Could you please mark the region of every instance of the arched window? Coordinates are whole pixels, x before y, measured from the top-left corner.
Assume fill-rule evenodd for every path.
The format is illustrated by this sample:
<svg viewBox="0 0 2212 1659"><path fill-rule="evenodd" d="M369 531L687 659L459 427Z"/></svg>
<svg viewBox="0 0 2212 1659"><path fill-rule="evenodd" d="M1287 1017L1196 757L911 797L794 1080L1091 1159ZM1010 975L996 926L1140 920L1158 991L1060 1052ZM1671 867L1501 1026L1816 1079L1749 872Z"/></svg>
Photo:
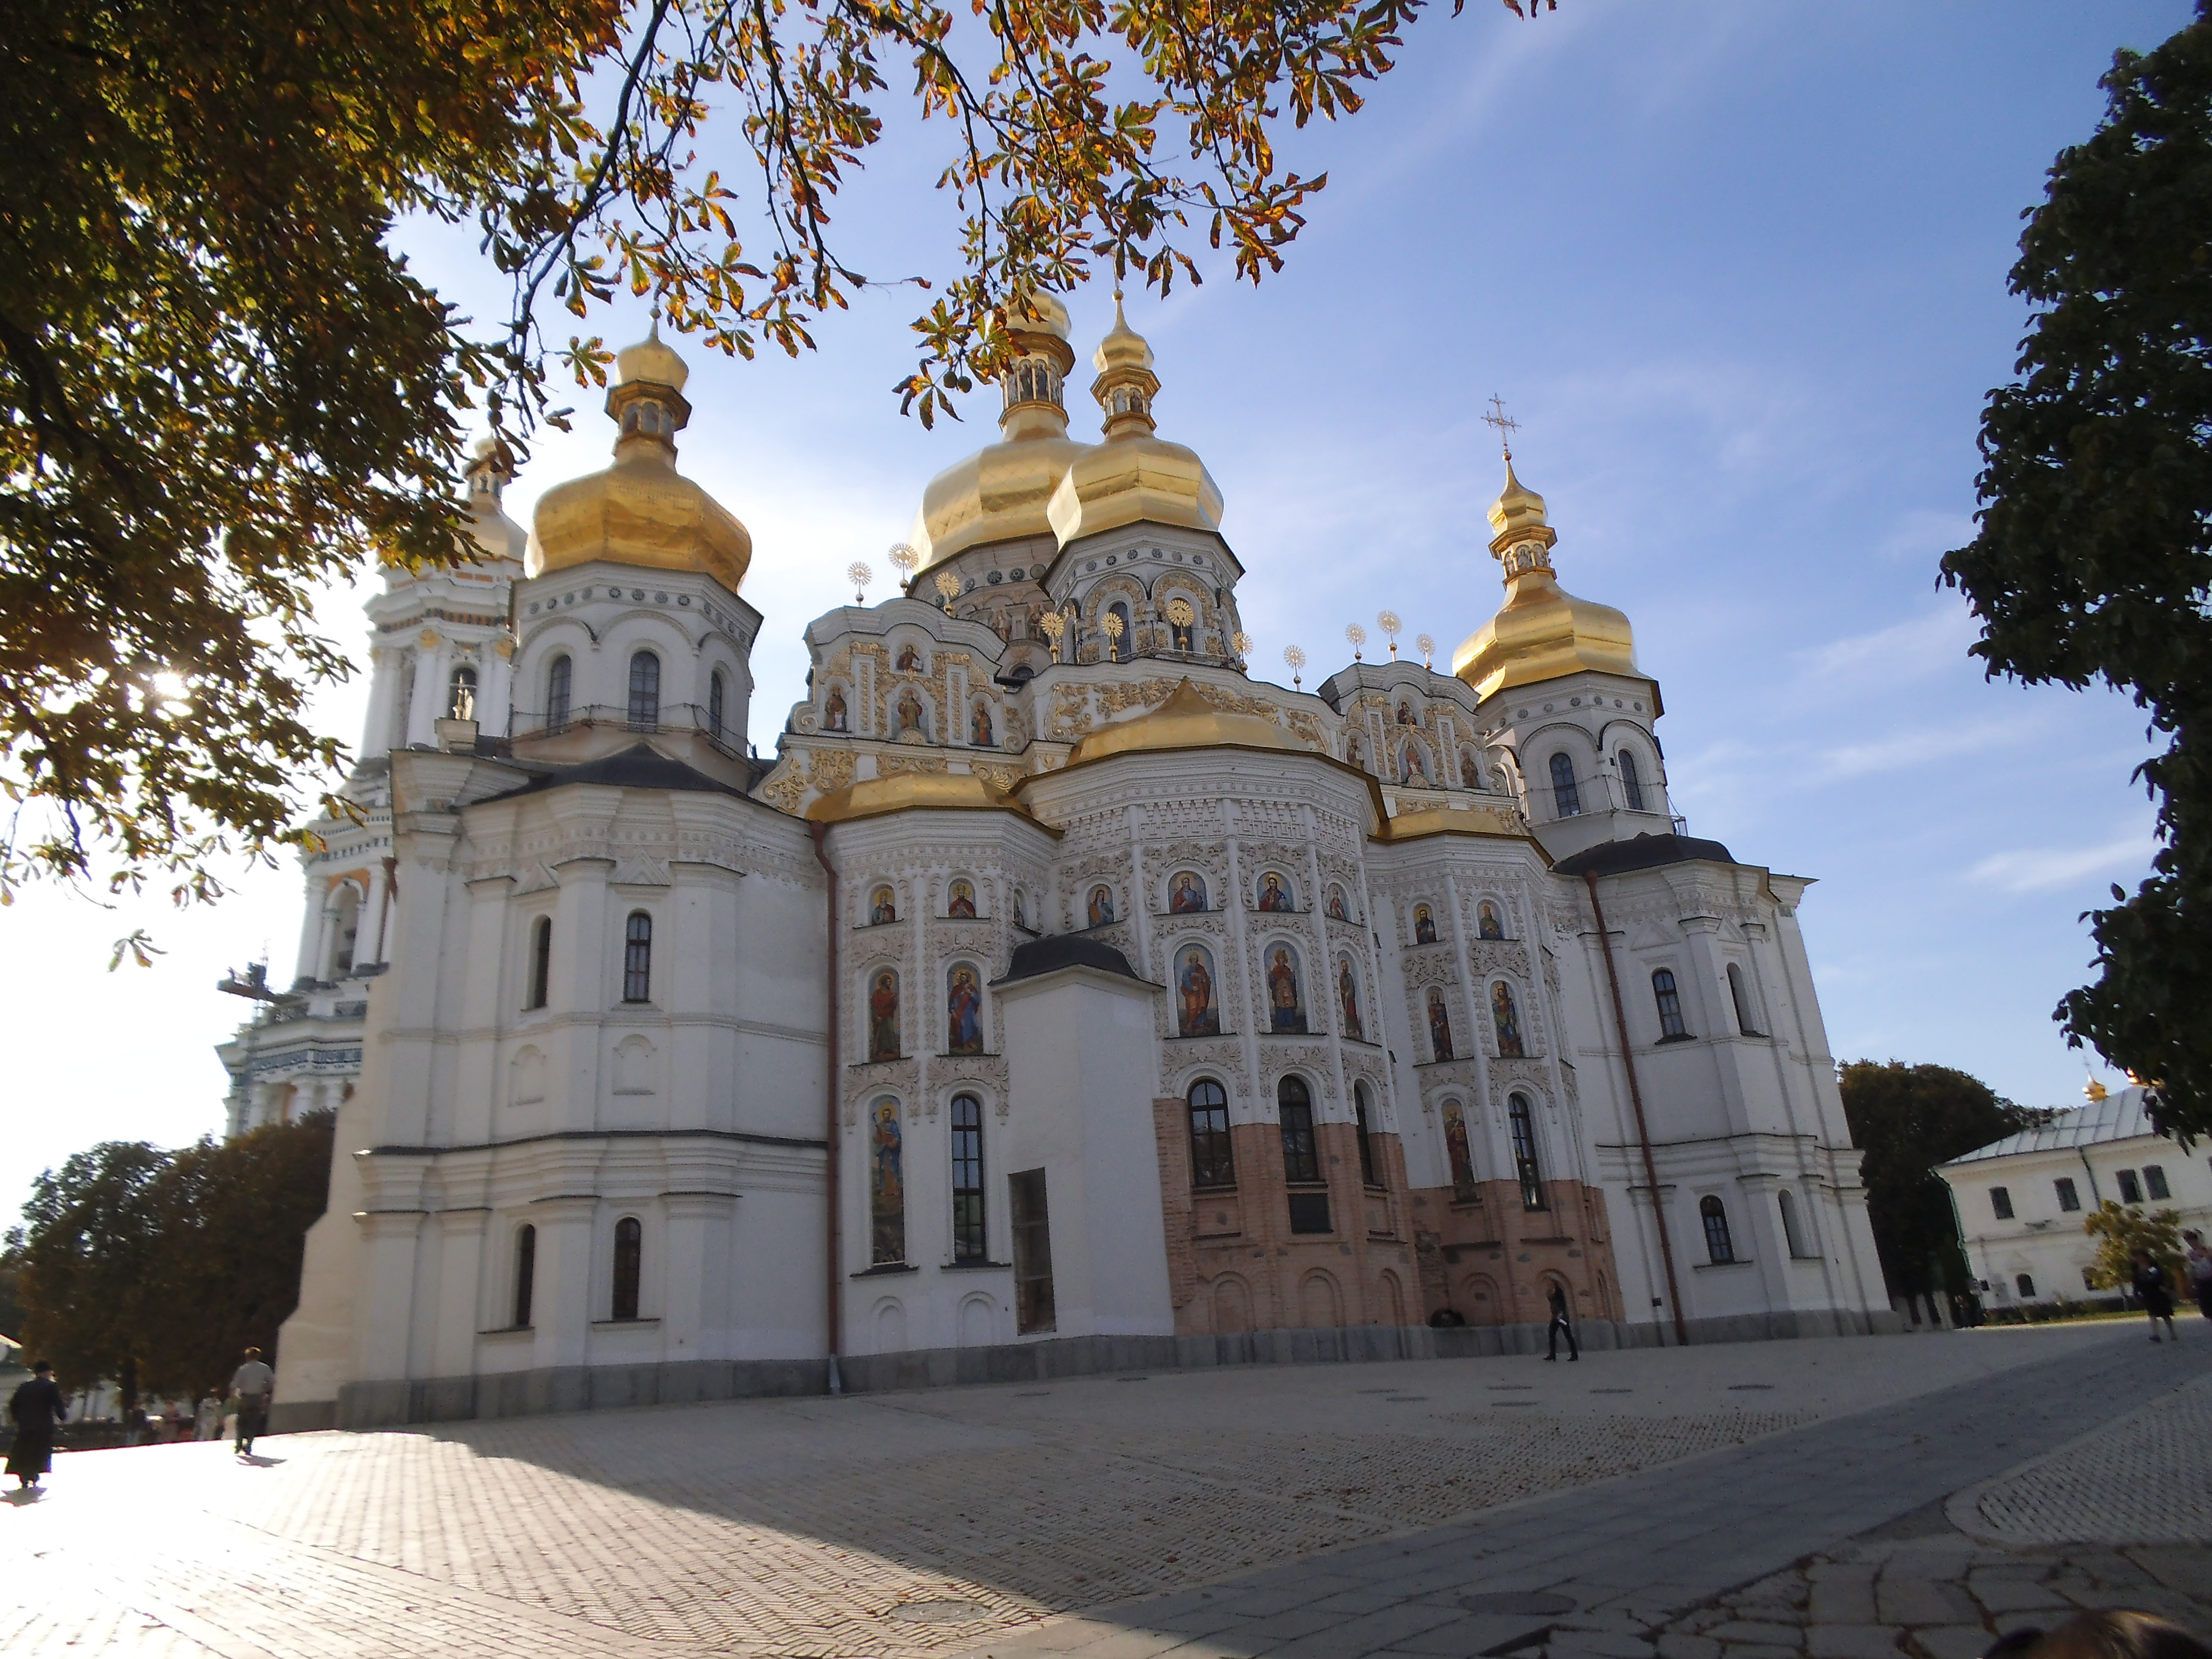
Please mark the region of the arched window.
<svg viewBox="0 0 2212 1659"><path fill-rule="evenodd" d="M1318 1158L1312 1107L1307 1085L1297 1077L1286 1077L1278 1085L1279 1112L1286 1182L1319 1184L1322 1177Z"/></svg>
<svg viewBox="0 0 2212 1659"><path fill-rule="evenodd" d="M1724 1206L1717 1196L1707 1196L1699 1202L1699 1212L1710 1260L1712 1264L1727 1264L1735 1261Z"/></svg>
<svg viewBox="0 0 2212 1659"><path fill-rule="evenodd" d="M1763 1035L1756 1027L1753 1016L1748 989L1739 965L1730 963L1727 968L1727 977L1737 1024L1741 1034L1748 1036L1756 1036Z"/></svg>
<svg viewBox="0 0 2212 1659"><path fill-rule="evenodd" d="M536 1247L536 1231L533 1225L525 1224L517 1235L514 1276L514 1294L512 1324L519 1329L532 1326Z"/></svg>
<svg viewBox="0 0 2212 1659"><path fill-rule="evenodd" d="M1661 1041L1687 1037L1676 980L1669 969L1661 969L1652 974L1651 981L1662 1034Z"/></svg>
<svg viewBox="0 0 2212 1659"><path fill-rule="evenodd" d="M1794 1194L1785 1188L1778 1191L1778 1203L1787 1249L1792 1258L1802 1259L1809 1255L1801 1231Z"/></svg>
<svg viewBox="0 0 2212 1659"><path fill-rule="evenodd" d="M623 1001L629 1003L643 1003L650 1000L651 957L653 927L651 915L641 911L630 914L626 926Z"/></svg>
<svg viewBox="0 0 2212 1659"><path fill-rule="evenodd" d="M615 1321L636 1321L640 1316L640 1287L641 1271L641 1224L635 1218L626 1217L618 1221L615 1229L611 1318Z"/></svg>
<svg viewBox="0 0 2212 1659"><path fill-rule="evenodd" d="M547 670L545 728L550 733L565 730L570 720L573 672L572 659L565 654L553 658Z"/></svg>
<svg viewBox="0 0 2212 1659"><path fill-rule="evenodd" d="M1107 614L1118 618L1121 625L1119 634L1110 638L1109 642L1112 660L1124 662L1131 660L1134 642L1130 607L1126 602L1118 601L1109 606Z"/></svg>
<svg viewBox="0 0 2212 1659"><path fill-rule="evenodd" d="M532 933L527 1009L544 1008L550 1000L550 978L552 918L541 915L534 923Z"/></svg>
<svg viewBox="0 0 2212 1659"><path fill-rule="evenodd" d="M2026 1273L2021 1273L2016 1276L2015 1283L2019 1297L2023 1300L2034 1300L2037 1294L2033 1277Z"/></svg>
<svg viewBox="0 0 2212 1659"><path fill-rule="evenodd" d="M957 1095L951 1103L953 1248L955 1263L981 1262L987 1260L982 1154L982 1112L979 1100L972 1095Z"/></svg>
<svg viewBox="0 0 2212 1659"><path fill-rule="evenodd" d="M1563 817L1578 815L1582 810L1572 760L1565 751L1558 751L1552 756L1548 763L1555 803L1556 816Z"/></svg>
<svg viewBox="0 0 2212 1659"><path fill-rule="evenodd" d="M633 729L656 730L659 719L660 681L661 666L658 656L649 651L641 650L634 653L629 663L628 720Z"/></svg>
<svg viewBox="0 0 2212 1659"><path fill-rule="evenodd" d="M476 719L477 676L475 668L466 665L454 667L450 678L447 710L447 718L472 720Z"/></svg>
<svg viewBox="0 0 2212 1659"><path fill-rule="evenodd" d="M1645 811L1644 797L1637 757L1631 751L1624 748L1618 752L1618 763L1627 809L1639 813Z"/></svg>
<svg viewBox="0 0 2212 1659"><path fill-rule="evenodd" d="M1509 1099L1509 1121L1516 1174L1525 1209L1533 1212L1548 1208L1540 1161L1530 1103L1525 1096L1516 1093Z"/></svg>
<svg viewBox="0 0 2212 1659"><path fill-rule="evenodd" d="M1188 1098L1194 1188L1231 1188L1236 1184L1225 1090L1218 1081L1203 1078L1192 1085Z"/></svg>
<svg viewBox="0 0 2212 1659"><path fill-rule="evenodd" d="M726 683L723 674L718 669L710 675L708 710L708 724L710 738L719 743L722 740L725 716Z"/></svg>
<svg viewBox="0 0 2212 1659"><path fill-rule="evenodd" d="M1363 1182L1366 1187L1376 1187L1381 1184L1370 1135L1369 1091L1364 1082L1355 1082L1354 1086L1356 1139Z"/></svg>

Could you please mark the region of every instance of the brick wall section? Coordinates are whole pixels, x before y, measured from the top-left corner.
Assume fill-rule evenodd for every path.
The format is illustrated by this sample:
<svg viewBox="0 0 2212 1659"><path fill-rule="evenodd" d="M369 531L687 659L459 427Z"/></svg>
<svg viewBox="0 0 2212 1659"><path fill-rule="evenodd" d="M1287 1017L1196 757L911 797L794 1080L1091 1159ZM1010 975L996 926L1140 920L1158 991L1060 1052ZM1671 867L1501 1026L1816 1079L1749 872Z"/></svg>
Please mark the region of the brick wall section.
<svg viewBox="0 0 2212 1659"><path fill-rule="evenodd" d="M1154 1098L1153 1106L1162 1189L1167 1261L1172 1306L1177 1311L1177 1330L1182 1329L1182 1310L1193 1301L1198 1289L1193 1242L1194 1225L1188 1107L1180 1097L1162 1097Z"/></svg>
<svg viewBox="0 0 2212 1659"><path fill-rule="evenodd" d="M1475 1201L1458 1202L1449 1187L1422 1189L1409 1195L1420 1244L1425 1291L1431 1299L1428 1311L1449 1305L1474 1325L1541 1322L1548 1318L1547 1283L1554 1275L1567 1285L1576 1318L1622 1318L1603 1193L1568 1180L1545 1182L1547 1209L1526 1210L1516 1182L1499 1180L1479 1183Z"/></svg>

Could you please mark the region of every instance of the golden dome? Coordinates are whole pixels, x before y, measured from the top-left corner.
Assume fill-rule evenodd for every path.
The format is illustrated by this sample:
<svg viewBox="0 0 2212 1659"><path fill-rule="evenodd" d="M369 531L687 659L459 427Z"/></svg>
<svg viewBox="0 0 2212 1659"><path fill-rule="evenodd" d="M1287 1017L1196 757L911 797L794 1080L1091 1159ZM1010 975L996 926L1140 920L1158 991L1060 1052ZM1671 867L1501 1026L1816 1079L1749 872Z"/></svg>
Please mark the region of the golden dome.
<svg viewBox="0 0 2212 1659"><path fill-rule="evenodd" d="M737 592L750 562L752 542L744 526L697 483L676 471L673 434L687 423L690 408L681 393L689 372L682 358L659 338L657 319L650 337L617 355L617 380L609 394L605 410L620 426L613 466L555 487L538 499L525 568L532 577L599 560L646 568L707 574Z"/></svg>
<svg viewBox="0 0 2212 1659"><path fill-rule="evenodd" d="M1012 798L992 788L985 780L973 774L903 772L856 782L819 797L805 809L805 818L834 824L904 810L984 810L1012 811L1028 817L1027 811Z"/></svg>
<svg viewBox="0 0 2212 1659"><path fill-rule="evenodd" d="M1140 520L1218 532L1224 503L1218 487L1193 449L1156 437L1151 404L1159 386L1148 343L1127 325L1117 295L1115 323L1093 356L1099 374L1091 389L1105 413L1106 441L1077 458L1058 484L1047 510L1059 545Z"/></svg>
<svg viewBox="0 0 2212 1659"><path fill-rule="evenodd" d="M1497 532L1489 545L1505 569L1506 599L1496 614L1457 648L1452 671L1482 699L1503 690L1589 670L1643 678L1634 659L1632 629L1626 615L1619 610L1575 597L1559 586L1549 562L1557 533L1548 526L1543 498L1520 483L1507 457L1506 486L1487 514Z"/></svg>
<svg viewBox="0 0 2212 1659"><path fill-rule="evenodd" d="M1235 747L1315 753L1310 747L1273 722L1259 716L1224 712L1206 701L1186 676L1166 701L1152 711L1097 728L1079 741L1068 759L1071 766L1120 754L1219 747Z"/></svg>

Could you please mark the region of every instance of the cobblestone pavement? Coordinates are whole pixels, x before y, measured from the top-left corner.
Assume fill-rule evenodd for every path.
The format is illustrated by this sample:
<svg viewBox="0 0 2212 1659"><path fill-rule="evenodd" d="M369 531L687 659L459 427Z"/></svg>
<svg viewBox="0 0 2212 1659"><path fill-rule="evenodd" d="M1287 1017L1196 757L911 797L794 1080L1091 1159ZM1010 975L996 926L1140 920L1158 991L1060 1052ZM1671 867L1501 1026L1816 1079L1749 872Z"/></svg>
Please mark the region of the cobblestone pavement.
<svg viewBox="0 0 2212 1659"><path fill-rule="evenodd" d="M903 1659L1128 1640L1158 1652L1127 1610L1242 1602L1233 1640L1188 1652L1251 1654L1334 1632L1364 1598L1405 1626L1423 1624L1389 1571L1487 1524L1735 1460L1950 1396L2101 1388L2107 1401L2058 1434L2023 1440L1931 1496L1941 1496L2146 1399L2100 1332L1793 1343L1587 1356L1579 1366L1514 1358L1185 1373L835 1400L761 1401L266 1441L258 1466L240 1465L222 1446L185 1445L64 1456L43 1502L0 1506L0 1649L9 1655L479 1656L570 1652L772 1659ZM1287 1626L1251 1615L1252 1577L1288 1574L1288 1583L1328 1586L1340 1601ZM1455 1545L1442 1624L1465 1612L1455 1598L1505 1584L1480 1550ZM1485 1610L1459 1632L1484 1641L1529 1633L1526 1615ZM1619 1535L1620 1498L1590 1512L1589 1543ZM1796 1490L1814 1499L1829 1475L1853 1480L1848 1457ZM1364 1626L1350 1631L1332 1653L1378 1650ZM1564 1539L1572 1515L1534 1522L1535 1534ZM1565 1620L1554 1639L1612 1639ZM1204 1634L1178 1627L1166 1647Z"/></svg>

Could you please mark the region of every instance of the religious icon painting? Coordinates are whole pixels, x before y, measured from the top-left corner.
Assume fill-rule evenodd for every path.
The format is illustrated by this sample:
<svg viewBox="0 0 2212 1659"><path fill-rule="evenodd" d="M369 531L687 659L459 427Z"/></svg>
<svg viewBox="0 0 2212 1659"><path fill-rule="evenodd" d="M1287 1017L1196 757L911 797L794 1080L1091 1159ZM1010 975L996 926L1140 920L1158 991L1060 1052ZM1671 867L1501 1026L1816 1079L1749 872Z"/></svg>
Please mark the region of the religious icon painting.
<svg viewBox="0 0 2212 1659"><path fill-rule="evenodd" d="M902 647L898 654L896 664L896 671L902 673L919 673L923 671L920 654L916 647L909 642Z"/></svg>
<svg viewBox="0 0 2212 1659"><path fill-rule="evenodd" d="M1438 986L1430 986L1426 994L1426 1012L1434 1059L1440 1061L1455 1059L1455 1054L1444 992Z"/></svg>
<svg viewBox="0 0 2212 1659"><path fill-rule="evenodd" d="M1093 927L1111 923L1115 920L1114 897L1111 887L1101 883L1091 890L1086 904L1087 925Z"/></svg>
<svg viewBox="0 0 2212 1659"><path fill-rule="evenodd" d="M897 921L894 889L885 884L876 888L872 895L869 913L869 924L872 926L893 923Z"/></svg>
<svg viewBox="0 0 2212 1659"><path fill-rule="evenodd" d="M1418 746L1408 742L1403 748L1401 764L1401 783L1409 784L1417 781L1425 784L1428 781L1425 763Z"/></svg>
<svg viewBox="0 0 2212 1659"><path fill-rule="evenodd" d="M1396 714L1397 723L1401 726L1410 726L1417 724L1416 718L1409 702L1401 702L1398 707Z"/></svg>
<svg viewBox="0 0 2212 1659"><path fill-rule="evenodd" d="M1506 982L1500 981L1493 983L1492 989L1492 1005L1498 1045L1500 1057L1522 1057L1525 1050L1512 989Z"/></svg>
<svg viewBox="0 0 2212 1659"><path fill-rule="evenodd" d="M1274 872L1267 872L1261 878L1256 908L1263 912L1290 912L1295 909L1294 890L1282 876Z"/></svg>
<svg viewBox="0 0 2212 1659"><path fill-rule="evenodd" d="M1170 883L1169 909L1171 914L1186 914L1203 912L1206 909L1206 891L1204 878L1194 872L1182 871L1172 877Z"/></svg>
<svg viewBox="0 0 2212 1659"><path fill-rule="evenodd" d="M824 702L823 726L824 731L842 732L848 730L848 706L841 688L833 684L830 688Z"/></svg>
<svg viewBox="0 0 2212 1659"><path fill-rule="evenodd" d="M870 1201L872 1264L884 1265L904 1261L905 1221L902 1132L896 1103L887 1099L877 1102L871 1112Z"/></svg>
<svg viewBox="0 0 2212 1659"><path fill-rule="evenodd" d="M902 690L896 702L896 708L898 736L924 736L924 712L920 698L910 687Z"/></svg>
<svg viewBox="0 0 2212 1659"><path fill-rule="evenodd" d="M981 988L977 971L968 964L957 964L950 971L947 1002L947 1053L951 1054L980 1054L984 1051L981 1020Z"/></svg>
<svg viewBox="0 0 2212 1659"><path fill-rule="evenodd" d="M1358 1003L1357 977L1349 957L1341 957L1339 961L1338 988L1342 1036L1351 1041L1365 1042Z"/></svg>
<svg viewBox="0 0 2212 1659"><path fill-rule="evenodd" d="M1266 981L1270 1026L1272 1032L1303 1034L1309 1030L1296 957L1289 946L1277 944L1268 951Z"/></svg>
<svg viewBox="0 0 2212 1659"><path fill-rule="evenodd" d="M1431 908L1427 903L1417 903L1413 914L1415 944L1435 944L1437 936Z"/></svg>
<svg viewBox="0 0 2212 1659"><path fill-rule="evenodd" d="M1012 899L1012 914L1014 925L1026 930L1029 925L1026 915L1026 900L1024 890L1017 886L1013 892Z"/></svg>
<svg viewBox="0 0 2212 1659"><path fill-rule="evenodd" d="M993 721L988 701L980 700L975 704L971 722L970 741L974 746L986 748L994 746L994 742Z"/></svg>
<svg viewBox="0 0 2212 1659"><path fill-rule="evenodd" d="M1364 767L1363 754L1361 745L1358 738L1354 738L1347 741L1345 757L1346 763L1356 768Z"/></svg>
<svg viewBox="0 0 2212 1659"><path fill-rule="evenodd" d="M1499 912L1496 905L1488 900L1483 900L1478 905L1478 933L1480 939L1487 940L1500 940L1504 938Z"/></svg>
<svg viewBox="0 0 2212 1659"><path fill-rule="evenodd" d="M1480 789L1484 787L1481 769L1474 750L1469 747L1462 749L1461 756L1462 777L1463 787L1472 789Z"/></svg>
<svg viewBox="0 0 2212 1659"><path fill-rule="evenodd" d="M1444 1131L1455 1200L1459 1202L1474 1201L1479 1197L1471 1155L1470 1141L1462 1104L1457 1099L1447 1099L1443 1105Z"/></svg>
<svg viewBox="0 0 2212 1659"><path fill-rule="evenodd" d="M948 894L946 914L949 918L974 919L977 915L975 890L971 883L960 878L951 884Z"/></svg>
<svg viewBox="0 0 2212 1659"><path fill-rule="evenodd" d="M1186 1037L1218 1036L1221 1030L1212 958L1205 947L1192 944L1182 948L1176 955L1176 985L1178 1035Z"/></svg>
<svg viewBox="0 0 2212 1659"><path fill-rule="evenodd" d="M899 994L896 976L891 970L884 969L872 978L868 1001L869 1060L872 1061L895 1060L900 1055L899 1012Z"/></svg>
<svg viewBox="0 0 2212 1659"><path fill-rule="evenodd" d="M1339 884L1332 884L1328 890L1326 909L1330 919L1348 922L1349 917L1344 888Z"/></svg>

